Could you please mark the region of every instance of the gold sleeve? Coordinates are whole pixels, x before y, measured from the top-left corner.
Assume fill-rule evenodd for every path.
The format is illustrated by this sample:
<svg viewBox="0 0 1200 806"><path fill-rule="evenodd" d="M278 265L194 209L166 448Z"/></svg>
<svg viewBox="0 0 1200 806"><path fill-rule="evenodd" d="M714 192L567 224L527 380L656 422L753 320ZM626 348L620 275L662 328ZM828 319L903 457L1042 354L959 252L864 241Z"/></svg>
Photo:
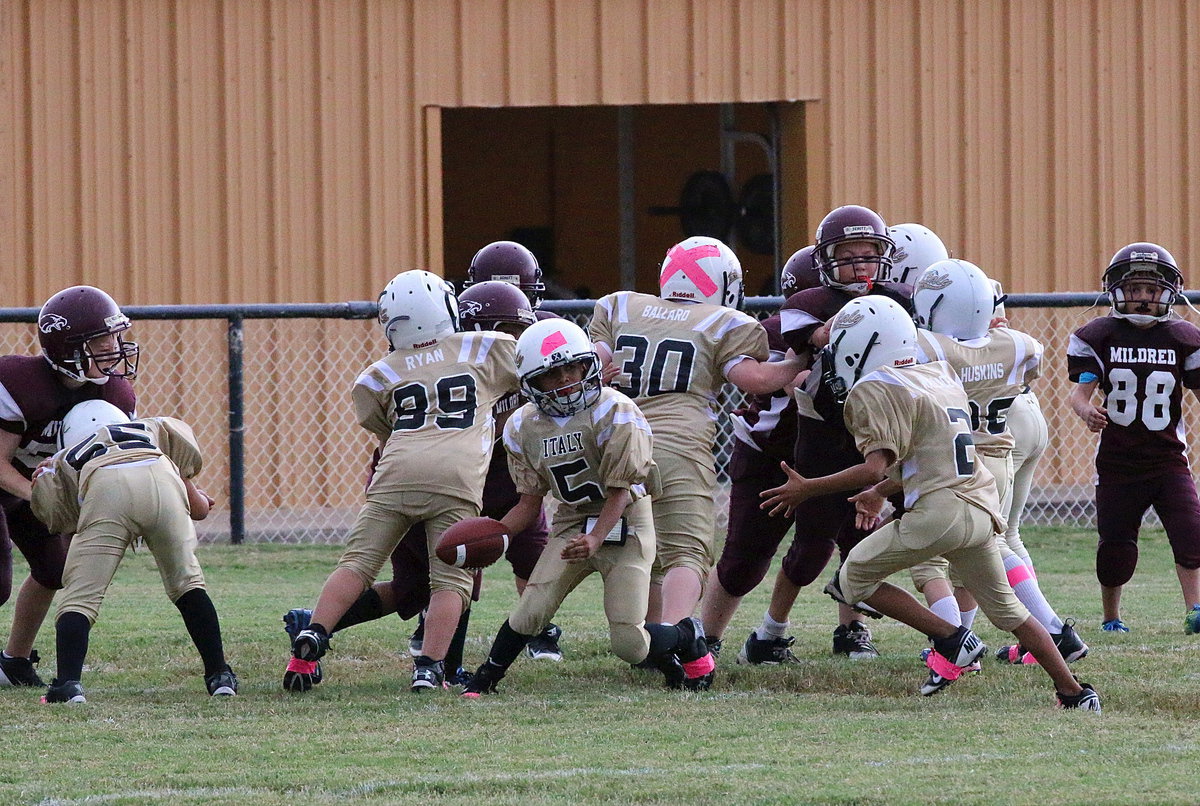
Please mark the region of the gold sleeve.
<svg viewBox="0 0 1200 806"><path fill-rule="evenodd" d="M192 428L186 422L173 418L159 418L160 432L160 450L176 465L182 479L192 479L200 473L203 463L199 447Z"/></svg>
<svg viewBox="0 0 1200 806"><path fill-rule="evenodd" d="M50 532L57 534L72 534L78 529L79 507L77 493L76 474L67 466L60 455L55 461L50 471L44 473L34 482L31 503L32 510L35 516L44 523Z"/></svg>

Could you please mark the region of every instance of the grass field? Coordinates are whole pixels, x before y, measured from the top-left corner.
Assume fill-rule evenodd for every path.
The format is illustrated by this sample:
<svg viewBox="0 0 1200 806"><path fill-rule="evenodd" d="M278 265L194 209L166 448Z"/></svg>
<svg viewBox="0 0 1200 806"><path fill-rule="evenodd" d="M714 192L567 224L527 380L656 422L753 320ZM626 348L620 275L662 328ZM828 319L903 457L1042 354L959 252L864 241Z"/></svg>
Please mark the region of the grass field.
<svg viewBox="0 0 1200 806"><path fill-rule="evenodd" d="M397 655L411 628L392 617L339 634L325 664L327 681L306 696L287 695L278 687L288 652L279 616L291 606L310 605L337 556L338 547L210 546L200 555L225 629L227 651L243 682L239 697L217 701L206 697L196 655L145 551L127 557L94 631L84 682L90 702L78 707L39 705L40 690L0 689L0 713L8 758L0 768L0 803L141 804L509 803L579 802L896 804L901 803L1195 803L1200 799L1193 773L1200 746L1197 644L1182 628L1183 611L1166 541L1159 531L1144 535L1139 571L1124 596L1129 635L1101 633L1091 532L1041 529L1027 536L1044 588L1062 616L1073 616L1093 651L1076 668L1104 697L1103 715L1057 711L1048 678L1036 667L1001 666L988 655L983 672L932 698L919 698L921 636L891 621L872 624L883 658L860 663L829 657L833 604L814 589L804 593L792 618L799 666L744 668L734 664L736 649L764 611L769 583L749 597L733 623L713 691L703 694L664 691L655 676L631 670L609 653L596 576L579 588L555 620L565 629L563 663L518 661L497 695L470 703L448 693L410 694L408 658ZM507 568L495 569L472 620L467 659L478 664L514 598ZM48 623L39 640L44 678L53 676L53 632ZM977 631L994 649L1008 638L981 619Z"/></svg>

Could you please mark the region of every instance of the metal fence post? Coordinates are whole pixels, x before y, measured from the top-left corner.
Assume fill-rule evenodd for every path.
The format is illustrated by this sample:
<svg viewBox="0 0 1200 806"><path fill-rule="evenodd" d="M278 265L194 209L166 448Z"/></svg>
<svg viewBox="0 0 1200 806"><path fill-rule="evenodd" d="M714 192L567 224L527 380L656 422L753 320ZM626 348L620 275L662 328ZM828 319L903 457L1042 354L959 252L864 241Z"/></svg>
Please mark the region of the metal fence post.
<svg viewBox="0 0 1200 806"><path fill-rule="evenodd" d="M235 314L228 319L228 384L229 406L229 456L230 536L232 544L242 544L245 535L244 394L243 384L244 330L244 320L241 315Z"/></svg>

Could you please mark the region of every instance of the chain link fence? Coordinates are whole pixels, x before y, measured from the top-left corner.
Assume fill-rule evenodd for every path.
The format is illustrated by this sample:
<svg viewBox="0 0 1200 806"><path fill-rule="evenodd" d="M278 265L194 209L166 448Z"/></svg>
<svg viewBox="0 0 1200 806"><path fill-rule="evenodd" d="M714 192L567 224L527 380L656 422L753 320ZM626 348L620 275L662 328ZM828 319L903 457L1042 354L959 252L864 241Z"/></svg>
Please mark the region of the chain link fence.
<svg viewBox="0 0 1200 806"><path fill-rule="evenodd" d="M349 393L359 372L387 350L369 302L337 306L168 306L127 309L135 324L130 333L143 349L137 388L139 415L179 417L193 425L205 456L205 467L196 481L219 501L209 518L197 524L202 539L289 543L342 541L361 504L373 439L357 425ZM1049 424L1051 442L1038 468L1025 519L1026 524L1091 524L1093 463L1096 440L1071 413L1067 405L1066 348L1070 333L1107 309L1106 303L1092 308L1082 295L1014 295L1007 304L1011 326L1031 334L1045 345L1044 375L1034 386ZM0 309L0 354L36 353L35 309ZM728 417L721 417L716 448L719 484L713 495L719 526L723 531L729 495L727 469L733 439ZM592 311L591 301L546 302L545 307L586 326ZM779 298L748 299L747 310L762 319L776 311ZM1195 399L1186 395L1184 419L1190 447L1196 445ZM742 394L727 386L720 398L725 412L741 404ZM1189 308L1176 309L1194 322L1200 319Z"/></svg>

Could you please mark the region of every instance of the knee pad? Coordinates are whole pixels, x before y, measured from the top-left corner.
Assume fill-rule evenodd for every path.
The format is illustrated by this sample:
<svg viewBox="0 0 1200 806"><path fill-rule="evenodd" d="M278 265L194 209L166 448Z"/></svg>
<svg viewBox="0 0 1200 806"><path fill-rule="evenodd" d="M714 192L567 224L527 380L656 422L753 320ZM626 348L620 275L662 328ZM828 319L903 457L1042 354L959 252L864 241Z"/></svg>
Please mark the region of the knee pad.
<svg viewBox="0 0 1200 806"><path fill-rule="evenodd" d="M641 625L618 623L610 623L610 642L613 652L625 662L633 664L639 663L646 658L649 650L650 642L649 635Z"/></svg>
<svg viewBox="0 0 1200 806"><path fill-rule="evenodd" d="M1098 547L1096 561L1096 575L1100 584L1106 587L1116 587L1126 584L1131 578L1136 567L1138 556L1138 544L1129 540L1119 542L1101 542Z"/></svg>

